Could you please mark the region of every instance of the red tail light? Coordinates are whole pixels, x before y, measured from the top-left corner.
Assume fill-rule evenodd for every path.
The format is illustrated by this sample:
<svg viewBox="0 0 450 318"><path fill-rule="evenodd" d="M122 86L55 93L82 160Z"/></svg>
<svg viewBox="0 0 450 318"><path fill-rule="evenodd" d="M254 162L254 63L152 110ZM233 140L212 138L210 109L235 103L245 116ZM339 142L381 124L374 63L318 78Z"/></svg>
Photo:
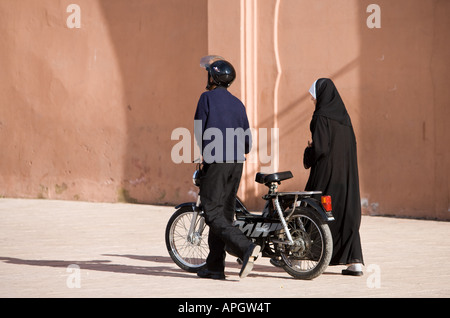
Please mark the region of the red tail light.
<svg viewBox="0 0 450 318"><path fill-rule="evenodd" d="M328 196L322 196L321 199L322 206L323 206L326 212L328 212L332 211L332 203L331 196L327 195Z"/></svg>

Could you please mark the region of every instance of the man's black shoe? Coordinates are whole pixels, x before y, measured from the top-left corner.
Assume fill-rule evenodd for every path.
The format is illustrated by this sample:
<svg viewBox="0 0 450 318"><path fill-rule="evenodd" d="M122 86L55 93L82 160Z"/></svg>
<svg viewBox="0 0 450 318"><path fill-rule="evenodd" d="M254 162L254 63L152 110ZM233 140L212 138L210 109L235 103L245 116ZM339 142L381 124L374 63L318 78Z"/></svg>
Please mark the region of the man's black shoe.
<svg viewBox="0 0 450 318"><path fill-rule="evenodd" d="M241 279L242 278L245 278L251 271L253 269L254 261L258 255L261 249L261 247L260 246L252 243L246 252L242 261L242 267L239 275Z"/></svg>
<svg viewBox="0 0 450 318"><path fill-rule="evenodd" d="M197 272L197 276L201 278L205 278L216 279L222 280L225 279L225 275L224 272L219 272L211 271L206 268L202 268Z"/></svg>
<svg viewBox="0 0 450 318"><path fill-rule="evenodd" d="M281 268L284 264L284 262L278 257L274 257L270 259L270 263L274 266L276 267L280 267Z"/></svg>

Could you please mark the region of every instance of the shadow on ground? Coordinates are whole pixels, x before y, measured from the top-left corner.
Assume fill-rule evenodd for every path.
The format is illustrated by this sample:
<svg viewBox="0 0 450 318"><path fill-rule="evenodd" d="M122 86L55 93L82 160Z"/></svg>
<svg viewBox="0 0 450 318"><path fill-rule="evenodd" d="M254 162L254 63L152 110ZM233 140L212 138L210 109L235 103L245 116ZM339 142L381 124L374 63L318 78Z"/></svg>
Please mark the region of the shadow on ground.
<svg viewBox="0 0 450 318"><path fill-rule="evenodd" d="M195 273L189 273L175 266L171 258L166 256L156 256L128 255L104 254L101 256L114 257L119 257L142 261L169 265L165 266L161 265L157 266L145 266L121 264L114 263L109 259L103 259L86 261L66 260L48 260L42 259L38 260L14 258L10 257L4 257L0 256L0 261L8 264L62 268L67 268L71 265L78 265L80 269L106 272L132 274L175 277L186 278L196 278ZM256 277L265 277L292 278L281 269L268 265L255 264L253 271L250 275ZM239 269L240 265L236 262L226 262L226 269ZM234 276L236 273L226 272L227 275ZM284 277L279 275L286 274Z"/></svg>

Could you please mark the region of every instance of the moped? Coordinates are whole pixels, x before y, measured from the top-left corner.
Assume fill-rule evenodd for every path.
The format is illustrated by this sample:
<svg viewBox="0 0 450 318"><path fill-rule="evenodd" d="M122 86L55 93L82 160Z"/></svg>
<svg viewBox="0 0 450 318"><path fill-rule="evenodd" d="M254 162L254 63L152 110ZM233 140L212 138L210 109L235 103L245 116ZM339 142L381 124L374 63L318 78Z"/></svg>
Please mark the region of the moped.
<svg viewBox="0 0 450 318"><path fill-rule="evenodd" d="M311 280L322 274L329 264L332 253L332 238L328 223L333 221L331 197L322 195L321 191L278 192L277 189L281 182L294 177L290 171L285 171L267 174L256 173L255 181L268 187L268 193L261 198L266 201L262 213L250 212L238 196L236 200L234 225L255 243L261 246L261 256L271 258L271 263L282 268L293 277L297 279ZM196 272L206 264L206 259L209 253L208 240L209 229L206 224L200 194L198 194L196 202L183 203L175 207L176 210L169 220L166 228L165 237L166 244L170 257L180 268L189 272ZM193 176L193 183L199 187L200 183L201 164L198 163ZM233 252L227 251L231 256Z"/></svg>

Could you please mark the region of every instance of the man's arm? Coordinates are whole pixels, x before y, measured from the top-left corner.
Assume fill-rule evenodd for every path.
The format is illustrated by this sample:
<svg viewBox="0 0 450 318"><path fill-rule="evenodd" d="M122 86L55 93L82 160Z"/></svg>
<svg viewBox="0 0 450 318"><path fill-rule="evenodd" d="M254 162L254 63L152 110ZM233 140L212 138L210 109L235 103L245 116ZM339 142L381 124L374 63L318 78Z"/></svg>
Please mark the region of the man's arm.
<svg viewBox="0 0 450 318"><path fill-rule="evenodd" d="M207 97L203 94L202 94L199 99L194 117L194 135L198 145L202 151L202 147L203 133L204 133L207 120L208 116L208 110L209 110Z"/></svg>

